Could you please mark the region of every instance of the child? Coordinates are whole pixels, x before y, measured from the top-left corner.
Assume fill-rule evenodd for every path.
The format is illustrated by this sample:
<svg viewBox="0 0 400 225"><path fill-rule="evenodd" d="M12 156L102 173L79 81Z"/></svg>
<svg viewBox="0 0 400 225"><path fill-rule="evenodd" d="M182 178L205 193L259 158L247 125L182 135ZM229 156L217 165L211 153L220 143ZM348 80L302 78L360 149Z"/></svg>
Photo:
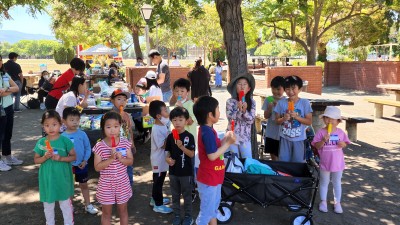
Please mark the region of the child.
<svg viewBox="0 0 400 225"><path fill-rule="evenodd" d="M39 171L39 183L40 201L43 202L46 221L47 225L55 225L55 215L54 211L55 201L59 201L64 220L64 224L74 225L73 210L72 203L70 199L74 192L74 188L72 171L70 163L76 159L73 143L67 138L60 135L59 131L61 126L61 119L59 114L53 110L49 110L44 113L42 117L41 123L48 136L40 139L36 144L34 151L35 152L34 159L35 164L41 164Z"/></svg>
<svg viewBox="0 0 400 225"><path fill-rule="evenodd" d="M278 160L279 152L279 126L275 122L275 115L273 111L277 104L277 102L283 98L284 89L284 85L285 79L281 76L275 76L271 81L270 87L271 85L272 96L266 98L262 107L262 110L264 110L264 118L268 119L267 126L265 132L265 146L264 153L270 153L271 160L275 161Z"/></svg>
<svg viewBox="0 0 400 225"><path fill-rule="evenodd" d="M228 149L231 144L235 143L236 137L233 131L228 131L222 144L217 135L216 131L212 128L213 124L217 123L220 115L218 102L215 98L208 96L203 96L198 99L194 105L193 110L197 120L200 125L198 139L198 146L200 162L199 169L197 175L197 183L200 196L200 210L199 215L196 221L197 225L217 225L217 218L216 220L219 205L221 198L221 187L224 179L225 167L223 157L224 152Z"/></svg>
<svg viewBox="0 0 400 225"><path fill-rule="evenodd" d="M136 153L136 150L133 139L133 130L134 124L131 115L122 110L127 106L127 99L129 98L130 94L127 92L125 92L120 89L116 89L111 95L110 97L111 99L111 103L113 103L113 107L112 110L120 114L122 118L121 130L120 131L120 136L128 140L131 144L131 149L132 155ZM133 169L132 165L128 165L127 167L127 171L129 179L131 186L133 185Z"/></svg>
<svg viewBox="0 0 400 225"><path fill-rule="evenodd" d="M165 159L165 150L166 139L168 135L168 129L166 125L169 123L169 114L166 106L164 102L157 100L155 100L150 103L149 108L149 113L155 120L154 124L152 128L151 137L151 153L150 157L153 174L153 178L152 197L149 205L153 207L153 211L166 214L171 212L174 210L164 205L170 202L168 198L163 198L162 188L166 175L168 169L168 165Z"/></svg>
<svg viewBox="0 0 400 225"><path fill-rule="evenodd" d="M127 172L127 166L131 166L133 163L133 158L131 150L131 143L126 139L119 136L122 123L121 115L113 111L105 113L101 120L100 125L104 139L96 144L93 149L94 157L94 164L95 170L100 172L100 176L96 195L98 202L102 204L102 216L101 220L103 225L111 224L112 206L117 203L117 207L121 225L128 225L128 216L127 203L132 195L132 189L129 183L129 180Z"/></svg>
<svg viewBox="0 0 400 225"><path fill-rule="evenodd" d="M163 94L161 89L158 83L157 82L157 75L153 70L152 72L151 70L147 72L145 76L146 80L146 88L148 91L148 97L152 97L156 96L160 97L161 102L163 99Z"/></svg>
<svg viewBox="0 0 400 225"><path fill-rule="evenodd" d="M143 128L143 121L142 112L140 112L136 114L135 113L133 122L134 122L136 128L139 133L135 140L139 141L140 139L143 143L147 143L151 136L150 137L150 132L149 128ZM148 93L146 89L146 78L141 78L136 85L134 89L135 97L137 102L142 103L147 103L146 98L148 97Z"/></svg>
<svg viewBox="0 0 400 225"><path fill-rule="evenodd" d="M88 184L87 185L88 177L88 165L87 163L91 155L91 148L89 139L85 132L81 131L79 128L80 118L80 114L77 108L71 107L66 107L63 112L63 122L66 127L66 131L61 135L66 137L72 141L76 155L76 160L72 162L73 169L75 176L75 181L78 182L84 199L85 207L86 212L93 214L97 214L98 210L90 203L90 198Z"/></svg>
<svg viewBox="0 0 400 225"><path fill-rule="evenodd" d="M251 143L251 127L254 122L255 118L256 104L252 97L252 93L254 89L255 85L254 77L250 74L246 74L233 78L227 87L228 92L231 94L231 98L228 99L226 103L226 113L228 121L229 121L227 130L231 130L231 125L233 120L234 126L234 132L237 138L236 142L229 148L240 157L243 158L252 158ZM242 92L243 98L241 95Z"/></svg>
<svg viewBox="0 0 400 225"><path fill-rule="evenodd" d="M298 96L301 90L303 82L299 76L287 76L284 84L285 92L288 97L287 99L283 99L279 101L274 109L274 111L276 118L275 120L277 124L281 125L280 137L279 158L280 161L295 162L305 162L305 150L304 141L306 138L306 132L305 132L307 125L311 125L312 121L312 111L310 103L307 99L303 99ZM293 109L287 107L290 105L293 106Z"/></svg>
<svg viewBox="0 0 400 225"><path fill-rule="evenodd" d="M341 202L341 179L345 166L343 150L347 145L351 143L344 131L336 126L341 122L341 113L339 108L332 106L327 106L326 110L321 116L326 126L325 128L318 130L312 142L312 144L318 151L320 158L320 195L321 201L319 205L319 210L322 212L328 212L327 205L327 198L328 186L330 181L330 177L332 177L333 190L335 203L334 206L334 212L339 214L343 212L340 202Z"/></svg>
<svg viewBox="0 0 400 225"><path fill-rule="evenodd" d="M184 199L184 204L185 216L182 223L184 225L189 225L193 224L192 213L192 200L191 198L193 186L193 169L192 158L194 157L195 145L195 140L193 135L189 132L185 130L185 126L189 117L188 110L179 106L170 111L170 119L179 136L179 140L175 140L173 134L169 134L166 141L166 145L165 149L166 153L166 161L169 165L169 171L170 185L172 196L172 206L175 215L172 224L177 225L181 225L180 202L180 196L182 195Z"/></svg>

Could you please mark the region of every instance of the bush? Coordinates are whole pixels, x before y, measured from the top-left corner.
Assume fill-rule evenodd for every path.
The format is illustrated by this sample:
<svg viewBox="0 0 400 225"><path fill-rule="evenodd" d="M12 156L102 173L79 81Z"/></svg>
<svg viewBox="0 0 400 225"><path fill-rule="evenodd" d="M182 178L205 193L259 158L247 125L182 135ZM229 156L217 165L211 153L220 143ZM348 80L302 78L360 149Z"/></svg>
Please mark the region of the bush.
<svg viewBox="0 0 400 225"><path fill-rule="evenodd" d="M62 46L58 46L58 47L54 49L54 51L53 55L54 59L57 64L66 64L70 63L71 60L75 57L75 53L74 49L70 48L67 48Z"/></svg>
<svg viewBox="0 0 400 225"><path fill-rule="evenodd" d="M217 49L213 51L213 55L211 56L213 56L212 60L215 62L218 58L221 61L225 61L226 53L225 49ZM208 58L211 62L211 58L210 56L212 55L208 54Z"/></svg>

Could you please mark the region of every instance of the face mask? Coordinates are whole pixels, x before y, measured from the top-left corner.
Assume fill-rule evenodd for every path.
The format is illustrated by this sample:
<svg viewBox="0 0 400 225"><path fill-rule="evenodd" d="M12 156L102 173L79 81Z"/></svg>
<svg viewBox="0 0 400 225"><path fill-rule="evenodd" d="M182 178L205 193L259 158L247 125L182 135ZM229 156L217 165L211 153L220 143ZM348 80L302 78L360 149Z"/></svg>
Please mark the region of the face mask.
<svg viewBox="0 0 400 225"><path fill-rule="evenodd" d="M43 78L47 80L48 80L49 76L48 75L44 75Z"/></svg>
<svg viewBox="0 0 400 225"><path fill-rule="evenodd" d="M162 118L160 120L163 125L167 125L169 123L169 119L164 117L160 117Z"/></svg>

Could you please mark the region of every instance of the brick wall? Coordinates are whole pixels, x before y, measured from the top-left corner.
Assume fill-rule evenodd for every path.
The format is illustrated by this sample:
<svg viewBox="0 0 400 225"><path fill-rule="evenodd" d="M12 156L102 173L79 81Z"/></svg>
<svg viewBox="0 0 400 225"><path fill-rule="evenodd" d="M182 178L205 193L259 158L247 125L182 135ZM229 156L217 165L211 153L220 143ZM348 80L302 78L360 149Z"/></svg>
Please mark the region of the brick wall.
<svg viewBox="0 0 400 225"><path fill-rule="evenodd" d="M400 84L400 62L370 61L372 62L367 62L329 62L325 63L325 74L324 74L326 86L339 86L352 89L365 91L369 91L382 92L383 90L375 87L379 84ZM339 83L337 82L339 79Z"/></svg>
<svg viewBox="0 0 400 225"><path fill-rule="evenodd" d="M147 71L151 70L156 71L157 68L153 66L154 67L126 67L126 76L127 82L132 86L130 87L134 87L139 80L141 78L145 76L147 72ZM170 79L171 89L172 87L174 82L179 78L187 78L187 75L190 70L190 68L184 67L170 67Z"/></svg>

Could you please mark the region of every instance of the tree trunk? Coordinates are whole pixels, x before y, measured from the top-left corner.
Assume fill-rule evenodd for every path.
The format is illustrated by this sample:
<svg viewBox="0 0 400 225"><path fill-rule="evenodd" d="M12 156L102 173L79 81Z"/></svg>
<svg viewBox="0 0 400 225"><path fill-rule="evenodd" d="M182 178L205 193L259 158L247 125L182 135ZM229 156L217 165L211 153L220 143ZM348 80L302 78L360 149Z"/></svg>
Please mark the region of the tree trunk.
<svg viewBox="0 0 400 225"><path fill-rule="evenodd" d="M246 44L244 36L244 30L241 7L242 0L215 0L217 9L220 19L220 24L223 31L224 43L226 47L229 70L230 75L231 79L242 74L248 73L247 62L247 57Z"/></svg>
<svg viewBox="0 0 400 225"><path fill-rule="evenodd" d="M139 38L139 33L138 29L134 28L132 28L132 34L134 49L136 57L137 59L137 57L141 57L143 60L143 55L140 47Z"/></svg>
<svg viewBox="0 0 400 225"><path fill-rule="evenodd" d="M308 50L307 53L307 64L308 66L312 65L316 65L316 55L317 51L316 44L318 43L311 43L310 48L309 52Z"/></svg>
<svg viewBox="0 0 400 225"><path fill-rule="evenodd" d="M327 60L327 50L326 45L328 44L320 42L319 41L317 49L318 53L317 61L326 62Z"/></svg>

